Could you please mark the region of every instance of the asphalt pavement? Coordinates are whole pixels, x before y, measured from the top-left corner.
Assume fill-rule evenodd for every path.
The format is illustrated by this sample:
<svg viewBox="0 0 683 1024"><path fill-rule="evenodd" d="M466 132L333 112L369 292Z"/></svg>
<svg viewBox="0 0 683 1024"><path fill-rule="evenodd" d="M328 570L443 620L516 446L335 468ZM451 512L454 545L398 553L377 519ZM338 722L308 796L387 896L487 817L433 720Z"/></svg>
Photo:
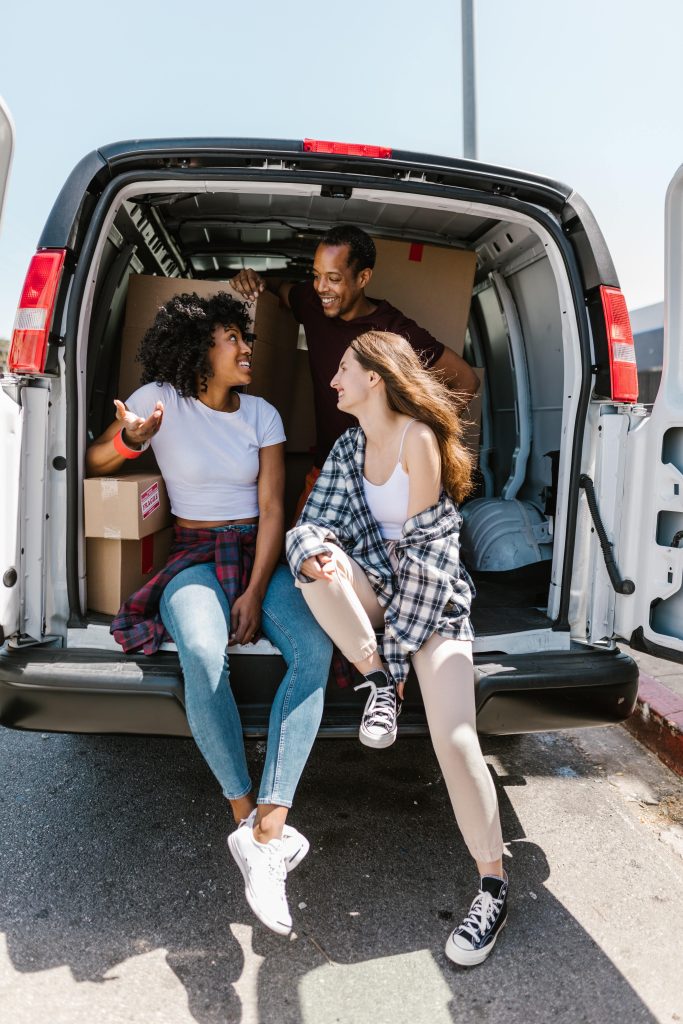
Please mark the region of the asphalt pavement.
<svg viewBox="0 0 683 1024"><path fill-rule="evenodd" d="M226 849L227 807L192 741L29 734L0 730L2 829L0 835L0 1020L5 1024L291 1024L512 1024L632 1024L683 1020L679 975L683 933L683 782L619 726L602 729L483 741L500 799L511 883L510 921L489 961L474 969L457 968L446 959L442 946L476 891L476 875L453 821L440 773L426 738L401 738L388 752L369 751L353 741L319 741L302 781L292 821L311 838L311 853L287 883L297 937L280 939L255 922L244 900L241 878ZM248 747L256 773L263 756L262 743Z"/></svg>

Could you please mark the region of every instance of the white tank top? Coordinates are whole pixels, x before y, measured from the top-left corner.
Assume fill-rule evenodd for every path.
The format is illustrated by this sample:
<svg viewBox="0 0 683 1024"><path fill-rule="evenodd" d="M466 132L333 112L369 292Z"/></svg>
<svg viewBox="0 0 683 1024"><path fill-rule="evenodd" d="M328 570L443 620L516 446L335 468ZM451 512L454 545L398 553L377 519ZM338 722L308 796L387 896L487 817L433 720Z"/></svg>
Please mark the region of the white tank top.
<svg viewBox="0 0 683 1024"><path fill-rule="evenodd" d="M385 540L398 540L401 536L403 526L408 516L409 490L409 477L401 465L402 451L407 430L415 420L410 420L404 429L401 439L397 463L389 479L383 485L374 485L363 476L365 498L371 513L378 524L381 536Z"/></svg>

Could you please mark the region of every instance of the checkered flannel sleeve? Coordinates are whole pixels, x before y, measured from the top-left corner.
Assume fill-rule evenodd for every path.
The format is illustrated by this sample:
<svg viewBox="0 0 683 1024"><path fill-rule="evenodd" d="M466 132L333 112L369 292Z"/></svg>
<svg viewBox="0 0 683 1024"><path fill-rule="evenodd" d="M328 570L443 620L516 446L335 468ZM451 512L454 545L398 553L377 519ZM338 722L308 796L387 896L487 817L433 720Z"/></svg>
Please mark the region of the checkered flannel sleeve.
<svg viewBox="0 0 683 1024"><path fill-rule="evenodd" d="M308 558L331 552L330 543L343 547L348 541L342 526L348 499L344 476L340 464L332 452L328 458L304 507L297 526L288 531L286 538L286 556L293 575L302 583L312 582L301 573L301 566Z"/></svg>

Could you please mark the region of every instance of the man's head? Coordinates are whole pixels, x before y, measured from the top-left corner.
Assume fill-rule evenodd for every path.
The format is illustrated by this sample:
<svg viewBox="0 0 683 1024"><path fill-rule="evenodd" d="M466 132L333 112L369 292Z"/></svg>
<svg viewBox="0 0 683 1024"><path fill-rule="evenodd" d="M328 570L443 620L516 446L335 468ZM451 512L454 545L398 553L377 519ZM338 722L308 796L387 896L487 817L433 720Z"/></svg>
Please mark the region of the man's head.
<svg viewBox="0 0 683 1024"><path fill-rule="evenodd" d="M314 257L314 287L320 299L326 316L351 319L360 314L365 300L364 291L372 275L376 254L374 242L365 232L355 226L339 225L327 232L320 241Z"/></svg>

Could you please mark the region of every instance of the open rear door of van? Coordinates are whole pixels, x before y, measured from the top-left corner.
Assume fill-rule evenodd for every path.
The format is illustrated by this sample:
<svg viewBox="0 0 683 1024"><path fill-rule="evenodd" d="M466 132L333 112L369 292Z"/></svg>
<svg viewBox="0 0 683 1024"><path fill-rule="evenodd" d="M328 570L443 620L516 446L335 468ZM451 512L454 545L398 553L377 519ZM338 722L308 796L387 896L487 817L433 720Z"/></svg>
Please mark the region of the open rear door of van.
<svg viewBox="0 0 683 1024"><path fill-rule="evenodd" d="M2 216L14 145L14 129L12 119L4 102L0 96L0 228L2 223Z"/></svg>
<svg viewBox="0 0 683 1024"><path fill-rule="evenodd" d="M0 387L0 464L2 468L2 487L0 495L0 643L17 629L19 621L19 604L18 565L19 469L22 424L21 409L4 390ZM14 131L11 116L0 96L0 228L14 144Z"/></svg>
<svg viewBox="0 0 683 1024"><path fill-rule="evenodd" d="M623 577L630 578L635 585L634 593L615 595L615 632L636 647L675 661L683 661L683 169L681 165L669 186L666 199L665 300L663 370L659 392L649 417L632 416L630 426L624 438L625 469L620 530L614 548L615 560Z"/></svg>

